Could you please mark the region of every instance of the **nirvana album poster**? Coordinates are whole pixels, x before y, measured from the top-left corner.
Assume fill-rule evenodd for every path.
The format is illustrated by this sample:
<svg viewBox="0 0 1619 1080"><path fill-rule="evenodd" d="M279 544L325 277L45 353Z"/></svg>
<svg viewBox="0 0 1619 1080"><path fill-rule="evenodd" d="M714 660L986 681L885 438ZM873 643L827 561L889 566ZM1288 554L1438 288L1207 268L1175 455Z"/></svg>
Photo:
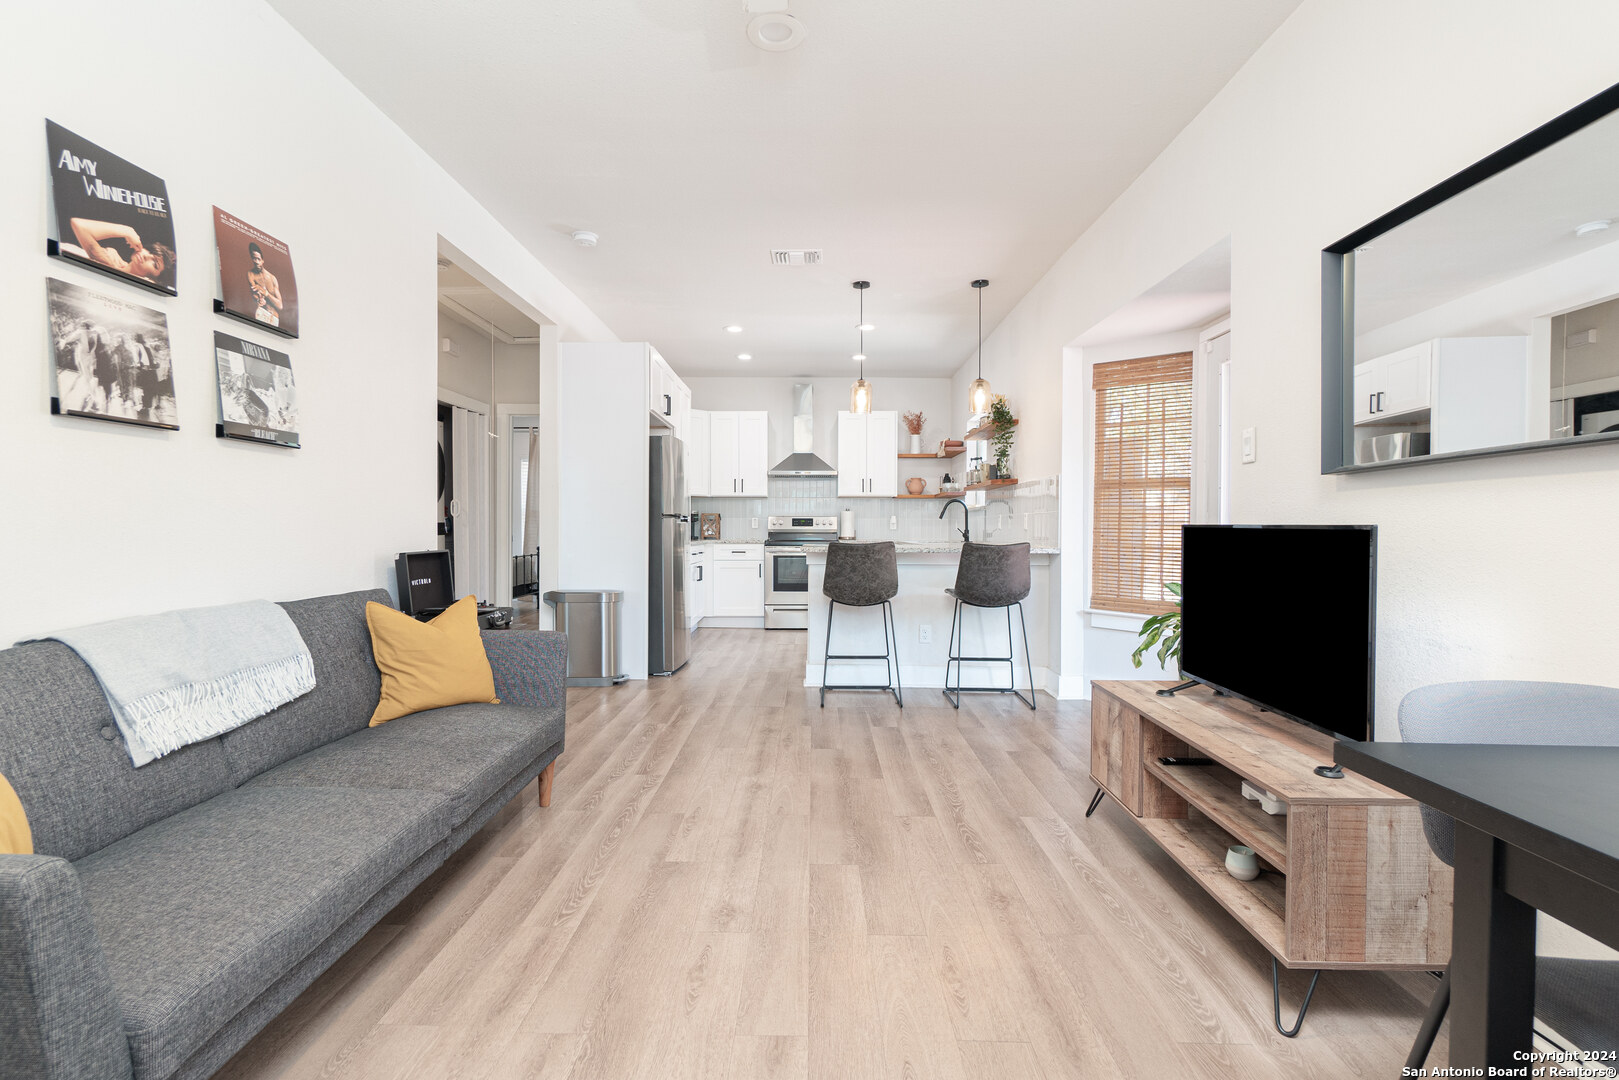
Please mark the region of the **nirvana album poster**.
<svg viewBox="0 0 1619 1080"><path fill-rule="evenodd" d="M178 429L167 318L162 312L92 291L72 283L47 278L48 308L55 380L52 412L173 429Z"/></svg>
<svg viewBox="0 0 1619 1080"><path fill-rule="evenodd" d="M175 269L175 235L165 182L47 119L47 139L51 165L51 185L58 230L56 254L162 292L177 296Z"/></svg>
<svg viewBox="0 0 1619 1080"><path fill-rule="evenodd" d="M221 332L214 333L221 417L219 436L255 441L296 448L299 444L296 398L290 359L287 355Z"/></svg>
<svg viewBox="0 0 1619 1080"><path fill-rule="evenodd" d="M215 232L223 298L216 309L291 337L298 337L298 301L290 251L286 245L268 234L245 223L215 206L214 210Z"/></svg>

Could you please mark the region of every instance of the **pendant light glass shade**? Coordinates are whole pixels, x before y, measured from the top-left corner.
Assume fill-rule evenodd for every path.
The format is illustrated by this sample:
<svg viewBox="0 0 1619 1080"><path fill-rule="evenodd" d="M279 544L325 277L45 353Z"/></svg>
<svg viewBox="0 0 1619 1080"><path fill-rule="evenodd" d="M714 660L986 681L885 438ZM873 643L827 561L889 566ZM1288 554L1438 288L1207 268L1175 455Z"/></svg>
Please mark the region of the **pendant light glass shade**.
<svg viewBox="0 0 1619 1080"><path fill-rule="evenodd" d="M973 381L969 390L969 413L974 416L986 413L990 410L992 399L992 390L989 382L981 377Z"/></svg>
<svg viewBox="0 0 1619 1080"><path fill-rule="evenodd" d="M873 399L871 385L863 376L863 368L865 357L863 342L864 328L866 324L863 313L864 290L870 287L870 281L856 281L851 284L860 294L860 317L858 325L860 329L860 348L856 355L861 364L860 375L851 386L849 411L853 414L866 414L871 412Z"/></svg>
<svg viewBox="0 0 1619 1080"><path fill-rule="evenodd" d="M851 385L850 402L850 412L856 414L864 414L871 412L872 402L872 394L870 382L860 377Z"/></svg>
<svg viewBox="0 0 1619 1080"><path fill-rule="evenodd" d="M978 293L978 336L977 377L972 383L969 389L969 416L977 416L987 413L990 409L993 395L990 383L982 377L982 351L983 339L982 316L982 302L983 290L989 283L987 279L977 279L970 284Z"/></svg>

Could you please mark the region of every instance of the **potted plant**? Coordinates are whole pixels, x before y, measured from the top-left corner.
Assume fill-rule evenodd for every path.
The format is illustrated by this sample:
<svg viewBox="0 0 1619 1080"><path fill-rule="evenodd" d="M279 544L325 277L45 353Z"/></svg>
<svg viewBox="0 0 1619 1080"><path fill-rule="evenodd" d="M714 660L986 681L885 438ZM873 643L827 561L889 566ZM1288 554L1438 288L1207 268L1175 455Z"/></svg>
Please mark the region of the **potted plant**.
<svg viewBox="0 0 1619 1080"><path fill-rule="evenodd" d="M916 454L922 453L922 434L926 416L920 411L911 411L903 414L901 418L904 425L909 434L909 453Z"/></svg>
<svg viewBox="0 0 1619 1080"><path fill-rule="evenodd" d="M1144 621L1139 631L1140 643L1130 657L1135 668L1141 668L1144 654L1156 644L1157 648L1156 657L1161 666L1168 668L1173 661L1175 671L1179 672L1179 660L1181 652L1181 585L1177 582L1165 582L1163 587L1177 598L1174 611L1158 614Z"/></svg>
<svg viewBox="0 0 1619 1080"><path fill-rule="evenodd" d="M1011 479L1011 473L1009 461L1015 431L1016 419L1007 404L1004 395L997 395L993 400L989 414L989 424L992 428L991 441L993 448L995 479Z"/></svg>

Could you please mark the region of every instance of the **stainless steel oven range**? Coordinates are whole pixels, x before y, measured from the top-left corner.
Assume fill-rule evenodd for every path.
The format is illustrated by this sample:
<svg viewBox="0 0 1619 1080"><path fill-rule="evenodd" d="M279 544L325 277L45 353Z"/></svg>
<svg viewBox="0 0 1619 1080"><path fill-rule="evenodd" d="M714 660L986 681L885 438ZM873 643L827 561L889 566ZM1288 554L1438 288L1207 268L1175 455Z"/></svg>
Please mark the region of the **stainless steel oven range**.
<svg viewBox="0 0 1619 1080"><path fill-rule="evenodd" d="M769 516L765 553L765 625L767 629L806 629L808 625L808 569L806 543L826 543L837 539L838 524L836 517Z"/></svg>

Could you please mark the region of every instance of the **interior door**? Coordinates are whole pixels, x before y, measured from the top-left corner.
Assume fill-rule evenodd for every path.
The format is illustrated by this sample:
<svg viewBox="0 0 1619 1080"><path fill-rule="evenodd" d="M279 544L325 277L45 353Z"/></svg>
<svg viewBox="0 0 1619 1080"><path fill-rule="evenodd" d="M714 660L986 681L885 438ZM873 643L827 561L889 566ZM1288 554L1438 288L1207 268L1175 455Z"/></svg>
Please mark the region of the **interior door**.
<svg viewBox="0 0 1619 1080"><path fill-rule="evenodd" d="M743 412L738 416L738 472L740 494L763 499L767 494L769 462L768 423L768 412Z"/></svg>
<svg viewBox="0 0 1619 1080"><path fill-rule="evenodd" d="M844 497L868 495L866 467L867 443L866 415L840 411L838 415L838 452L836 465L838 470L838 496Z"/></svg>
<svg viewBox="0 0 1619 1080"><path fill-rule="evenodd" d="M710 447L711 477L709 494L716 497L723 497L740 494L738 470L738 414L734 412L712 412L710 416Z"/></svg>

